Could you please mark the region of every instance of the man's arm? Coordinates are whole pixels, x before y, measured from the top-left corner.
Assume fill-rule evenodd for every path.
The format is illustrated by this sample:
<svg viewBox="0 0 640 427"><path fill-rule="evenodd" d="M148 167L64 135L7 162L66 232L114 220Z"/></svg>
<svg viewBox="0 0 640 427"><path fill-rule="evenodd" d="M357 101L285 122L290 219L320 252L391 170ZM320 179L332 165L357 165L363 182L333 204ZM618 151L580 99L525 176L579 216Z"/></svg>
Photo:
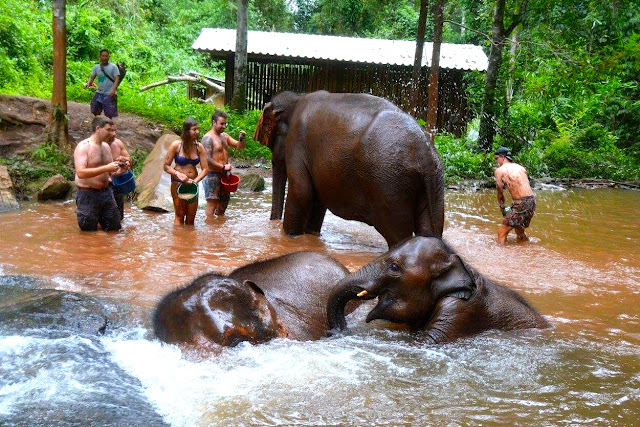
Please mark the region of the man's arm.
<svg viewBox="0 0 640 427"><path fill-rule="evenodd" d="M111 97L115 96L116 92L120 79L120 77L118 73L114 78L113 86L109 94L110 98Z"/></svg>
<svg viewBox="0 0 640 427"><path fill-rule="evenodd" d="M496 181L497 193L497 197L499 204L500 210L504 213L505 206L504 187L502 179L502 174L499 170L499 168L495 170L494 176Z"/></svg>
<svg viewBox="0 0 640 427"><path fill-rule="evenodd" d="M121 158L125 161L130 162L130 155L127 150L125 144L120 140L118 139L114 142L119 145L118 146L120 149L120 154L119 158L114 160L117 160Z"/></svg>
<svg viewBox="0 0 640 427"><path fill-rule="evenodd" d="M88 81L85 85L85 89L86 88L93 86L94 80L96 76L93 71L93 67L92 69L89 80Z"/></svg>
<svg viewBox="0 0 640 427"><path fill-rule="evenodd" d="M87 179L95 177L105 173L111 173L116 172L119 168L118 162L114 162L110 158L108 163L104 165L92 168L87 167L88 159L88 152L87 145L79 145L74 154L74 160L76 175L81 179Z"/></svg>
<svg viewBox="0 0 640 427"><path fill-rule="evenodd" d="M227 141L229 145L239 150L240 150L244 149L245 143L245 134L247 134L243 131L240 131L239 136L239 140L235 140L235 139L228 135L227 136Z"/></svg>

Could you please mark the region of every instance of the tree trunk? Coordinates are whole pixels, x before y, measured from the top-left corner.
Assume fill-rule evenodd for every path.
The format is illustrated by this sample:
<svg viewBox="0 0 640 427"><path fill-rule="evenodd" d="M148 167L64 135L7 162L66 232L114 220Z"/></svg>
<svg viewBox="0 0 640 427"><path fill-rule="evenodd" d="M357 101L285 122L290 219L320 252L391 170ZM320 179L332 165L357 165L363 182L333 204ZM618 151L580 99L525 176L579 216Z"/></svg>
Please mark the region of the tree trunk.
<svg viewBox="0 0 640 427"><path fill-rule="evenodd" d="M68 119L67 112L66 81L66 0L52 0L53 53L53 76L52 99L51 103L52 109L49 130L49 140L55 142L61 150L68 151L69 147Z"/></svg>
<svg viewBox="0 0 640 427"><path fill-rule="evenodd" d="M234 63L234 76L233 93L230 106L232 110L242 111L246 110L247 67L247 52L248 0L238 0L237 17L236 48Z"/></svg>
<svg viewBox="0 0 640 427"><path fill-rule="evenodd" d="M525 12L528 0L522 0L518 13L514 16L513 21L509 27L505 28L504 22L505 6L506 0L497 0L494 10L492 37L485 84L485 93L480 120L479 137L479 146L486 151L490 151L497 131L495 104L495 99L497 82L505 41L517 26L521 22Z"/></svg>
<svg viewBox="0 0 640 427"><path fill-rule="evenodd" d="M439 63L440 55L440 50L442 42L443 22L443 18L444 0L438 0L436 7L434 19L434 35L432 57L429 82L428 99L427 124L427 132L433 136L437 131L438 94Z"/></svg>
<svg viewBox="0 0 640 427"><path fill-rule="evenodd" d="M513 74L515 70L515 59L517 48L517 31L514 31L511 36L510 43L509 71L509 79L507 84L506 91L507 108L508 110L508 105L513 97Z"/></svg>
<svg viewBox="0 0 640 427"><path fill-rule="evenodd" d="M420 87L419 83L421 74L423 53L425 34L427 12L428 10L428 0L421 0L419 17L416 40L416 47L413 70L412 77L412 85L411 108L414 117L417 117L418 113L417 109L419 102L418 102L420 95Z"/></svg>

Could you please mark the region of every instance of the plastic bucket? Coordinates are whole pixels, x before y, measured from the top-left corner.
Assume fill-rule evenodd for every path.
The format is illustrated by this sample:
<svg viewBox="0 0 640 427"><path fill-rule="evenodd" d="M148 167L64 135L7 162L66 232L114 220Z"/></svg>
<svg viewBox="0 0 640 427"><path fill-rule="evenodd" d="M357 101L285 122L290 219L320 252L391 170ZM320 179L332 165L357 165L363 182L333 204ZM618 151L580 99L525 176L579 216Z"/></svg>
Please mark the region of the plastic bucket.
<svg viewBox="0 0 640 427"><path fill-rule="evenodd" d="M198 201L199 188L197 184L193 184L181 183L177 189L177 193L178 197L188 203L192 203Z"/></svg>
<svg viewBox="0 0 640 427"><path fill-rule="evenodd" d="M135 188L135 179L133 172L128 171L123 174L119 176L113 177L112 180L114 187L122 194L127 194L133 192Z"/></svg>
<svg viewBox="0 0 640 427"><path fill-rule="evenodd" d="M232 174L227 175L229 176L225 176L221 178L220 182L225 192L229 193L234 192L237 190L239 182L241 180L239 176Z"/></svg>

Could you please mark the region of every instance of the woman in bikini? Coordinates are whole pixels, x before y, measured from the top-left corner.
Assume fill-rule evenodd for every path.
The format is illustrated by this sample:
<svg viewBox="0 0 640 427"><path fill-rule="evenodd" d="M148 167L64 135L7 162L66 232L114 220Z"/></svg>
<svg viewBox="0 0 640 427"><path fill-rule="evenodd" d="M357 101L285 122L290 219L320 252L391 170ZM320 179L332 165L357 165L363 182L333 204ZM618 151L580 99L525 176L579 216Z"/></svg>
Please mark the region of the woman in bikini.
<svg viewBox="0 0 640 427"><path fill-rule="evenodd" d="M171 191L175 212L174 225L193 225L198 205L198 203L188 203L184 200L178 197L177 190L178 186L182 183L193 183L197 185L208 174L206 153L204 148L197 140L199 133L199 126L196 120L192 118L187 118L184 122L180 138L169 145L167 154L164 166L164 170L171 175ZM201 170L199 174L196 167L199 163Z"/></svg>

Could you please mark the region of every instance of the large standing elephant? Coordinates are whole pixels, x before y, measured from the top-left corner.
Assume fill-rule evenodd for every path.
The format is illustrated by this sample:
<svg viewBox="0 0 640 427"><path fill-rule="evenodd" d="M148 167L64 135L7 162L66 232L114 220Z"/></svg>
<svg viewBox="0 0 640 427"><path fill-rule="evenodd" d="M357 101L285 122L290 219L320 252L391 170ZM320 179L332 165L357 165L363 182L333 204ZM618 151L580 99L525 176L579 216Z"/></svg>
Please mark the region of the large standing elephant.
<svg viewBox="0 0 640 427"><path fill-rule="evenodd" d="M171 343L186 343L198 346L212 343L227 346L233 346L244 340L255 344L265 342L277 337L287 337L298 340L314 340L325 336L328 329L326 307L329 295L335 292L337 283L348 274L348 270L340 263L328 255L314 252L298 252L240 267L226 276L210 272L198 277L185 287L169 293L159 303L154 314L154 332L159 339Z"/></svg>
<svg viewBox="0 0 640 427"><path fill-rule="evenodd" d="M365 94L334 94L322 91L301 95L290 92L278 93L264 108L253 138L272 150L273 176L273 191L271 219L282 219L286 180L289 180L283 224L285 232L290 235L320 232L326 209L345 219L356 220L372 225L386 240L390 247L413 234L437 237L442 237L444 218L444 175L440 159L432 142L415 120L385 99Z"/></svg>
<svg viewBox="0 0 640 427"><path fill-rule="evenodd" d="M548 322L523 298L513 290L491 282L470 268L441 239L414 236L343 279L329 299L327 310L330 335L346 328L344 307L352 299L378 299L377 305L367 315L366 322L381 319L409 325L412 329L422 331L426 342L441 343L476 334L489 329L500 329L504 330L549 327Z"/></svg>

